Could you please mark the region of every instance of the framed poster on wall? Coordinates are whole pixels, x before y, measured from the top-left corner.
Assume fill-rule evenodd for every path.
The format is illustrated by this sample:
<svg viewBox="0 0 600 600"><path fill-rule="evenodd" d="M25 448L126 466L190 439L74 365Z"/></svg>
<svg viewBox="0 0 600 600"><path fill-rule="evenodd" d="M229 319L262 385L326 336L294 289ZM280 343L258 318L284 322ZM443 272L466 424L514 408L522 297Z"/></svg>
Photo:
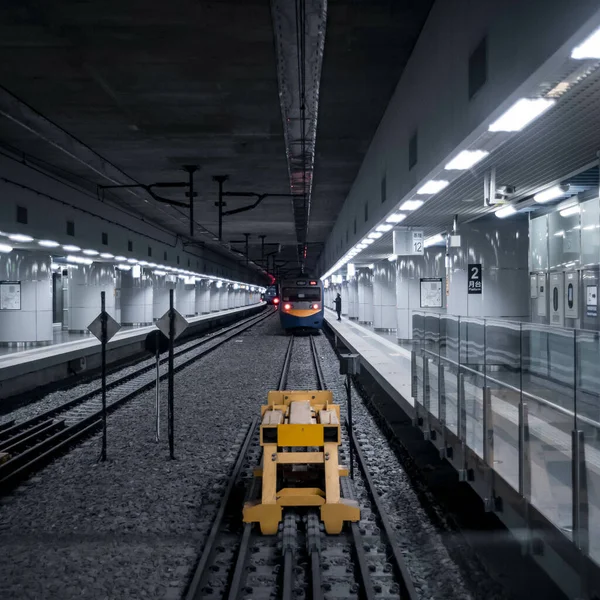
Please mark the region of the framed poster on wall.
<svg viewBox="0 0 600 600"><path fill-rule="evenodd" d="M420 308L443 308L442 283L443 283L442 278L420 278Z"/></svg>
<svg viewBox="0 0 600 600"><path fill-rule="evenodd" d="M21 310L21 281L0 281L0 310Z"/></svg>

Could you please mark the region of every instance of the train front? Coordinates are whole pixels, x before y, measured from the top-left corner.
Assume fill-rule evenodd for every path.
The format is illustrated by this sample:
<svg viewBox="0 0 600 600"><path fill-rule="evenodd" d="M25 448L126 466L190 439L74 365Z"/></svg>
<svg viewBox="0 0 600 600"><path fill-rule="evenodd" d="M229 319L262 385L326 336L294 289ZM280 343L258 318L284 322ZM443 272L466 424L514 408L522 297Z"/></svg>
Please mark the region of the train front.
<svg viewBox="0 0 600 600"><path fill-rule="evenodd" d="M316 279L298 279L283 281L281 285L281 301L279 307L281 325L285 330L302 329L321 330L323 323L323 291L321 282Z"/></svg>

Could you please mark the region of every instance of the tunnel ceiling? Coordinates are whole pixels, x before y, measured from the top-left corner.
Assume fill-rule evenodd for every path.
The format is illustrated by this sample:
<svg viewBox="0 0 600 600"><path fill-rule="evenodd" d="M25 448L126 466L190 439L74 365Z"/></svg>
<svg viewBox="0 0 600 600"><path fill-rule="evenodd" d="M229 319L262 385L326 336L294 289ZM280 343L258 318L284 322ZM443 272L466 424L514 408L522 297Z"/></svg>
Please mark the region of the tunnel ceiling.
<svg viewBox="0 0 600 600"><path fill-rule="evenodd" d="M185 181L182 164L199 164L194 220L211 232L217 232L217 187L213 175L229 174L225 190L290 193L290 186L278 90L277 63L271 8L267 0L220 0L216 2L127 0L49 1L9 0L0 7L0 144L43 162L46 167L95 190L97 185L110 183L104 173L121 182ZM325 56L322 66L311 211L308 232L307 269L312 269L355 177L368 146L428 14L432 1L331 0L328 4ZM250 233L251 259L260 260L260 235L266 235L265 242L283 244L278 260L290 268L297 264L296 236L291 198L267 198L257 209L225 219L223 242L242 240L244 233ZM152 201L144 192L117 191L108 196L163 228L185 235L189 229L186 211ZM248 200L228 199L227 209L243 206ZM162 194L185 202L183 190ZM215 241L199 229L197 238L210 245Z"/></svg>

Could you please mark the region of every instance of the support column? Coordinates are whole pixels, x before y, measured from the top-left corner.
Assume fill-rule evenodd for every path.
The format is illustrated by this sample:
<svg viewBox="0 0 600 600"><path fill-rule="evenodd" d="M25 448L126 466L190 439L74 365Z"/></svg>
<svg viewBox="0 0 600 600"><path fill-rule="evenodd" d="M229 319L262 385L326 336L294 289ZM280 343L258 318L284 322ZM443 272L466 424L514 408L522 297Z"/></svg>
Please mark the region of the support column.
<svg viewBox="0 0 600 600"><path fill-rule="evenodd" d="M349 280L348 285L348 294L349 298L348 317L354 320L358 320L359 316L358 311L359 310L358 303L358 282L356 276Z"/></svg>
<svg viewBox="0 0 600 600"><path fill-rule="evenodd" d="M446 274L445 261L445 247L431 247L424 250L424 256L399 256L396 261L391 264L396 264L396 306L397 340L411 340L413 336L413 312L418 311L429 311L435 313L445 312L446 298L446 291L445 278ZM421 306L421 278L440 278L442 282L442 308L427 308Z"/></svg>
<svg viewBox="0 0 600 600"><path fill-rule="evenodd" d="M39 253L14 250L8 254L0 254L0 280L13 282L20 282L20 309L12 310L8 309L0 310L0 343L36 343L51 342L53 338L53 317L51 259L50 255Z"/></svg>
<svg viewBox="0 0 600 600"><path fill-rule="evenodd" d="M196 282L195 310L198 315L210 313L210 307L211 285L208 280L202 280Z"/></svg>
<svg viewBox="0 0 600 600"><path fill-rule="evenodd" d="M141 276L135 278L132 271L120 271L120 293L119 297L121 324L123 325L144 326L152 324L153 318L153 282L149 272L141 268Z"/></svg>
<svg viewBox="0 0 600 600"><path fill-rule="evenodd" d="M358 269L358 319L360 323L367 324L373 324L373 274L370 268Z"/></svg>
<svg viewBox="0 0 600 600"><path fill-rule="evenodd" d="M116 279L114 265L105 263L94 263L90 265L76 265L69 269L69 296L68 319L68 330L72 332L87 332L89 324L96 318L101 311L101 292L105 291L105 310L114 318L116 317L115 308L115 299Z"/></svg>
<svg viewBox="0 0 600 600"><path fill-rule="evenodd" d="M373 281L374 309L373 324L374 328L380 330L396 330L396 272L395 265L386 260L375 265Z"/></svg>
<svg viewBox="0 0 600 600"><path fill-rule="evenodd" d="M169 289L176 289L175 276L173 275L156 275L154 272L152 276L153 286L153 320L159 319L169 308ZM175 300L176 302L177 292L175 292Z"/></svg>
<svg viewBox="0 0 600 600"><path fill-rule="evenodd" d="M221 288L219 288L219 299L220 297L219 306L219 310L225 310L228 308L229 284L223 283Z"/></svg>
<svg viewBox="0 0 600 600"><path fill-rule="evenodd" d="M347 315L348 313L349 304L348 281L346 280L342 282L341 287L342 310L342 315Z"/></svg>
<svg viewBox="0 0 600 600"><path fill-rule="evenodd" d="M221 294L221 288L217 286L220 282L213 281L210 285L210 312L216 312L220 310Z"/></svg>
<svg viewBox="0 0 600 600"><path fill-rule="evenodd" d="M186 280L178 277L176 285L175 302L175 308L182 316L187 317L195 316L195 283L186 282Z"/></svg>

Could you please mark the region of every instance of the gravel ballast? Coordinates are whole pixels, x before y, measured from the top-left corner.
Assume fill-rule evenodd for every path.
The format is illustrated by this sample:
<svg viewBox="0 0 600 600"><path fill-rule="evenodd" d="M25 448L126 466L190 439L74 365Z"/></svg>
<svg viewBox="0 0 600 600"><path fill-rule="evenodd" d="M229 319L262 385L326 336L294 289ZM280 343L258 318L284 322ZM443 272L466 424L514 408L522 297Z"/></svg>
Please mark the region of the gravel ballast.
<svg viewBox="0 0 600 600"><path fill-rule="evenodd" d="M143 394L109 418L108 463L97 463L100 438L95 436L55 462L12 494L0 500L0 541L3 551L0 561L0 597L4 600L27 598L44 599L97 598L107 599L142 598L180 599L214 515L248 422L257 415L269 389L275 389L287 343L276 318L270 318L229 342L175 376L175 403L176 461L168 460L166 429L166 385L162 385L162 439L158 445L154 439L154 390Z"/></svg>

